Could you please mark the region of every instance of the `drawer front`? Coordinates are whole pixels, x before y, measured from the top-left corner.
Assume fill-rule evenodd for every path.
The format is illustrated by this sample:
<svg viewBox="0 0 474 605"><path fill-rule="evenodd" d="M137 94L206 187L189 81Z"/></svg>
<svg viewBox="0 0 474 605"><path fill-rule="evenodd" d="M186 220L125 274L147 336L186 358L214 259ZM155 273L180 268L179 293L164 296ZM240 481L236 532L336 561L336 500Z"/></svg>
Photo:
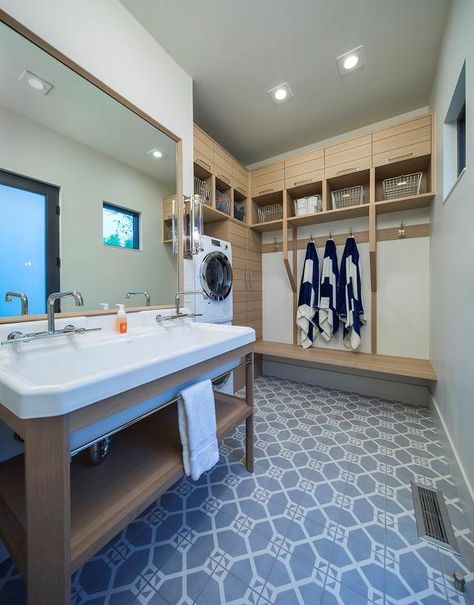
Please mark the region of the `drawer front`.
<svg viewBox="0 0 474 605"><path fill-rule="evenodd" d="M359 137L341 142L334 145L329 146L324 149L324 153L325 157L338 154L351 149L372 144L372 135L370 134Z"/></svg>
<svg viewBox="0 0 474 605"><path fill-rule="evenodd" d="M300 154L284 160L284 166L286 172L286 169L299 164L303 164L307 162L312 162L318 160L324 160L324 149L318 149L302 154ZM323 168L323 162L320 167ZM316 166L314 169L318 169Z"/></svg>
<svg viewBox="0 0 474 605"><path fill-rule="evenodd" d="M324 157L314 159L310 160L296 164L288 165L285 161L285 179L288 179L308 173L319 171L324 169Z"/></svg>
<svg viewBox="0 0 474 605"><path fill-rule="evenodd" d="M327 179L364 170L370 169L372 165L372 158L371 156L360 159L354 160L333 166L325 168L325 178Z"/></svg>
<svg viewBox="0 0 474 605"><path fill-rule="evenodd" d="M284 170L284 162L280 161L254 170L251 172L252 184L253 184L254 179L258 179L259 177Z"/></svg>
<svg viewBox="0 0 474 605"><path fill-rule="evenodd" d="M252 186L252 196L253 198L270 193L281 191L283 191L284 187L284 180L282 179L272 182L266 183L256 187Z"/></svg>
<svg viewBox="0 0 474 605"><path fill-rule="evenodd" d="M329 168L341 164L345 164L349 162L353 162L365 158L372 156L372 143L369 142L362 145L351 147L335 153L325 156L325 168Z"/></svg>
<svg viewBox="0 0 474 605"><path fill-rule="evenodd" d="M431 116L427 115L417 119L385 129L377 131L373 133L373 139L374 143L383 139L405 133L420 128L427 127L431 127Z"/></svg>
<svg viewBox="0 0 474 605"><path fill-rule="evenodd" d="M211 173L214 172L214 165L213 161L206 156L201 153L200 151L195 148L194 151L194 162L198 164L204 168L206 170Z"/></svg>
<svg viewBox="0 0 474 605"><path fill-rule="evenodd" d="M236 191L237 191L246 197L248 196L248 188L246 183L244 186L244 184L234 179L234 181L233 185Z"/></svg>
<svg viewBox="0 0 474 605"><path fill-rule="evenodd" d="M288 189L315 182L322 181L324 177L324 169L320 169L312 172L308 172L290 177L285 177L285 188Z"/></svg>
<svg viewBox="0 0 474 605"><path fill-rule="evenodd" d="M374 155L386 152L421 143L426 142L431 140L431 129L428 125L424 127L420 128L385 138L375 142L373 146L373 151Z"/></svg>
<svg viewBox="0 0 474 605"><path fill-rule="evenodd" d="M204 131L198 127L199 126L194 125L193 130L193 136L195 141L197 139L213 149L214 149L215 145L215 143L213 139Z"/></svg>
<svg viewBox="0 0 474 605"><path fill-rule="evenodd" d="M263 188L270 183L274 183L281 180L282 182L284 179L284 169L282 164L282 167L275 170L269 172L265 172L261 174L256 174L252 173L251 180L251 185L252 189Z"/></svg>
<svg viewBox="0 0 474 605"><path fill-rule="evenodd" d="M197 151L203 156L209 159L211 162L214 161L215 154L214 152L214 148L206 143L195 137L194 142L194 147L195 151Z"/></svg>
<svg viewBox="0 0 474 605"><path fill-rule="evenodd" d="M388 151L374 155L373 160L374 167L380 166L416 157L427 155L431 154L431 141L425 141L415 145L411 145Z"/></svg>

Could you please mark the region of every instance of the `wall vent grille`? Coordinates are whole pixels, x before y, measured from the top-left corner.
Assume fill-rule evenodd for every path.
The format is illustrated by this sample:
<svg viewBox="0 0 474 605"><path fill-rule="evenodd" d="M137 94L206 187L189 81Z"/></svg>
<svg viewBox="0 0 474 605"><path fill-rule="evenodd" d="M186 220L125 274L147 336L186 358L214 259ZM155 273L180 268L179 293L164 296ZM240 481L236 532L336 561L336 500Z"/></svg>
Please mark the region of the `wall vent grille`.
<svg viewBox="0 0 474 605"><path fill-rule="evenodd" d="M412 481L411 485L418 535L420 539L424 539L430 542L459 554L458 546L443 496L441 490L436 490L424 487Z"/></svg>

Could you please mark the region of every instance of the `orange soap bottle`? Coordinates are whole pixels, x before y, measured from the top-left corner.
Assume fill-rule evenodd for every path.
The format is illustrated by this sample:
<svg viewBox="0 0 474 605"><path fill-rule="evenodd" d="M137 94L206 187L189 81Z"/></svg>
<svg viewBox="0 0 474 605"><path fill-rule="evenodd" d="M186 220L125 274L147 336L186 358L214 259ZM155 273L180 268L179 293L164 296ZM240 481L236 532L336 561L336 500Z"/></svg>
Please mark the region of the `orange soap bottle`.
<svg viewBox="0 0 474 605"><path fill-rule="evenodd" d="M116 322L116 329L117 333L122 334L127 334L128 325L126 313L124 304L117 304L118 309L117 313Z"/></svg>

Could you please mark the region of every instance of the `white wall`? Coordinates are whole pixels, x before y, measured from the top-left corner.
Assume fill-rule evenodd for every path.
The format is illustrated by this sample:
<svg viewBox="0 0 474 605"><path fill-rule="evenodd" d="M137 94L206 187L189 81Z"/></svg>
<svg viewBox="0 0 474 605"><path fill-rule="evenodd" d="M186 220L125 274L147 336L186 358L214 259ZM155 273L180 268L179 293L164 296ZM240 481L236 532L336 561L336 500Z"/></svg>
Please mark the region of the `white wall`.
<svg viewBox="0 0 474 605"><path fill-rule="evenodd" d="M191 194L193 189L192 138L192 80L158 43L117 0L21 0L0 0L1 8L151 116L183 140L184 160L184 193Z"/></svg>
<svg viewBox="0 0 474 605"><path fill-rule="evenodd" d="M432 98L432 107L436 115L437 146L436 155L437 196L433 208L433 225L431 247L431 357L438 373L438 383L434 393L434 398L464 473L464 477L470 487L471 505L474 494L474 441L473 437L474 417L474 314L473 310L474 290L474 157L473 152L474 130L474 38L473 34L474 4L471 0L453 0L450 15L443 41ZM466 63L467 170L445 203L443 203L443 124L464 60Z"/></svg>
<svg viewBox="0 0 474 605"><path fill-rule="evenodd" d="M82 144L8 110L0 107L0 131L9 144L0 146L0 168L52 184L60 187L61 290L77 289L83 294L86 309L99 309L99 302L107 302L111 305L125 301L124 295L130 288L149 291L153 304L172 303L177 286L177 260L170 247L162 244L162 198L173 192L171 188L134 169ZM113 248L102 244L102 201L113 203L141 213L141 250ZM73 302L64 301L63 310L73 309ZM131 301L134 305L144 303L138 298Z"/></svg>

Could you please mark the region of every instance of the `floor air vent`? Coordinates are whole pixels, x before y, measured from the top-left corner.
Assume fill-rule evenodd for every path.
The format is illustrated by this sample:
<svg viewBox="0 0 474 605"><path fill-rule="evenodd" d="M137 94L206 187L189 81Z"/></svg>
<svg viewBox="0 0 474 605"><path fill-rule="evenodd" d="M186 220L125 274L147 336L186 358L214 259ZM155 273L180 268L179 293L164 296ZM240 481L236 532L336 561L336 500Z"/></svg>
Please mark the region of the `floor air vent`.
<svg viewBox="0 0 474 605"><path fill-rule="evenodd" d="M424 539L441 547L451 550L459 555L458 547L441 490L436 490L424 487L412 481L411 484L417 528L419 538Z"/></svg>

